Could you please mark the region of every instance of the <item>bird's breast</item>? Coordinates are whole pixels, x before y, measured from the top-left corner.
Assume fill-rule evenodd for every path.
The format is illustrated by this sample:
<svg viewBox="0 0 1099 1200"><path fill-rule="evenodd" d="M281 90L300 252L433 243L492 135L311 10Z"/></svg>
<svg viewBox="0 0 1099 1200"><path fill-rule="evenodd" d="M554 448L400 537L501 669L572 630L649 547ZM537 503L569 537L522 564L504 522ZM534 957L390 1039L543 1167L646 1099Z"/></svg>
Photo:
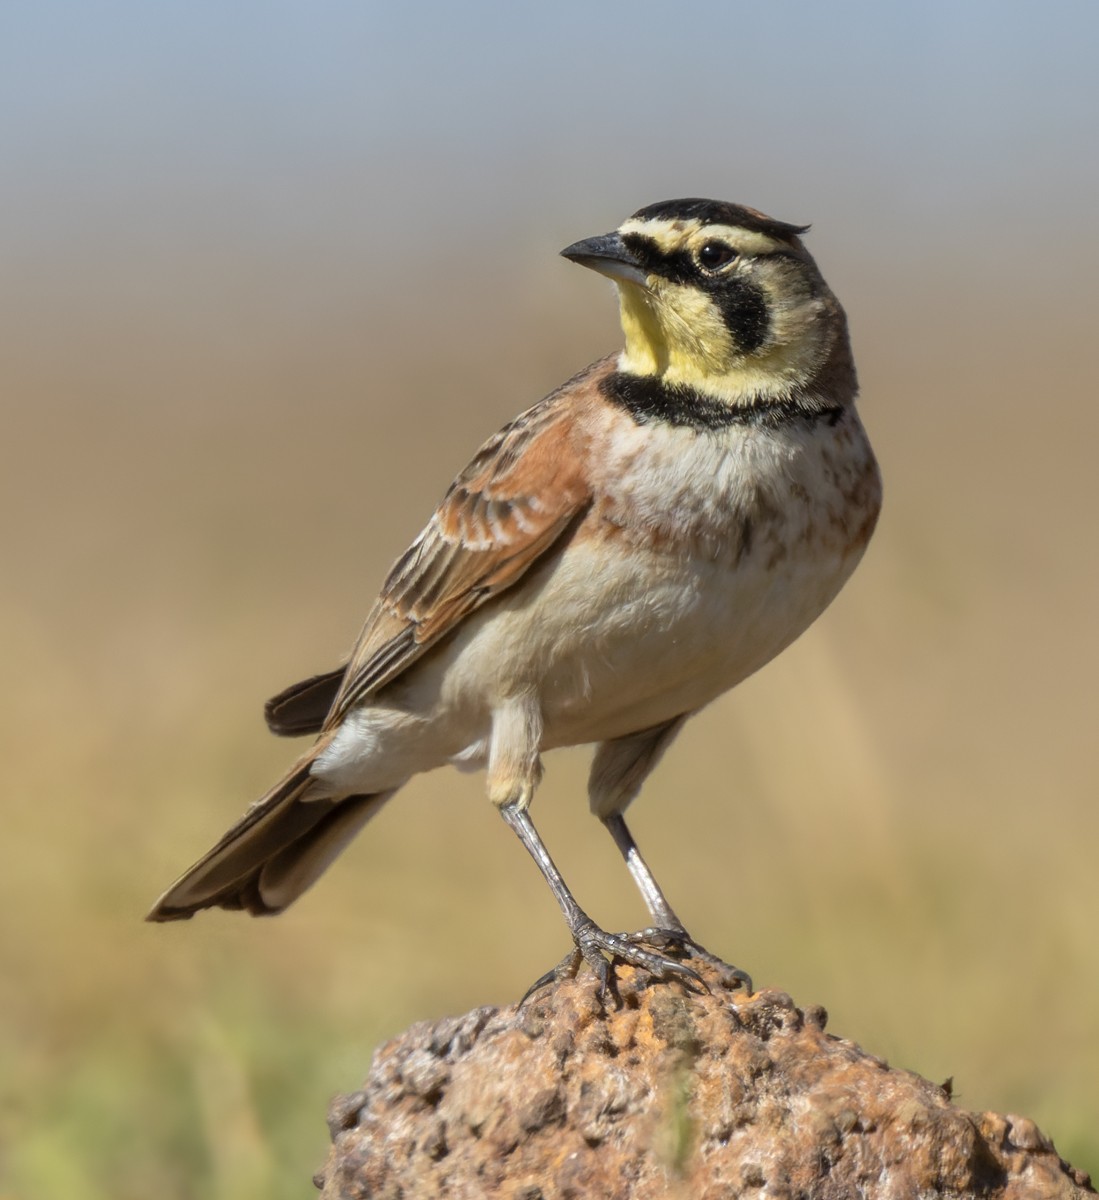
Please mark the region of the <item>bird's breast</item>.
<svg viewBox="0 0 1099 1200"><path fill-rule="evenodd" d="M736 568L753 558L773 567L791 554L826 557L864 547L880 504L880 482L874 457L853 408L834 424L795 421L776 429L739 425L711 433L667 425L636 426L612 439L594 469L597 495L584 534L605 543L620 541L636 549Z"/></svg>
<svg viewBox="0 0 1099 1200"><path fill-rule="evenodd" d="M488 709L509 693L535 694L542 708L545 747L602 740L645 728L702 706L759 668L799 635L822 612L852 572L871 533L880 498L876 464L853 411L835 427L780 430L735 429L720 438L685 429L640 427L610 441L599 461L592 507L567 544L477 616L453 648L443 690L454 697L479 691Z"/></svg>

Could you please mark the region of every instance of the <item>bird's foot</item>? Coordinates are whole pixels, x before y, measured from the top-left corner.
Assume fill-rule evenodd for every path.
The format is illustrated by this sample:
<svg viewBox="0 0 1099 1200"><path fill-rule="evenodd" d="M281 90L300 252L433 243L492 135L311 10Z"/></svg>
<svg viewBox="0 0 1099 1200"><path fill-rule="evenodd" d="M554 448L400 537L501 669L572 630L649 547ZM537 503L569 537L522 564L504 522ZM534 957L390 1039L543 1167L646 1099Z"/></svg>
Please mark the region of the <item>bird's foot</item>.
<svg viewBox="0 0 1099 1200"><path fill-rule="evenodd" d="M693 940L684 929L651 927L636 932L617 935L625 940L650 947L664 955L697 959L705 963L717 973L722 986L730 990L743 988L746 994L751 994L754 990L751 977L744 971L728 963Z"/></svg>
<svg viewBox="0 0 1099 1200"><path fill-rule="evenodd" d="M587 964L599 980L599 993L602 998L608 990L614 991L613 963L622 962L644 970L659 980L679 979L708 991L706 983L696 971L679 961L659 952L663 947L646 935L655 933L664 936L668 947L677 946L682 942L693 949L695 945L688 939L676 938L672 931L645 930L637 934L611 934L596 926L588 917L573 929L575 947L555 968L535 981L523 996L520 1005L537 991L552 982L565 978L574 978L583 962Z"/></svg>
<svg viewBox="0 0 1099 1200"><path fill-rule="evenodd" d="M531 996L550 984L565 979L575 978L583 961L583 957L579 948L575 948L551 970L543 974L530 985L519 1002L519 1008L523 1006Z"/></svg>

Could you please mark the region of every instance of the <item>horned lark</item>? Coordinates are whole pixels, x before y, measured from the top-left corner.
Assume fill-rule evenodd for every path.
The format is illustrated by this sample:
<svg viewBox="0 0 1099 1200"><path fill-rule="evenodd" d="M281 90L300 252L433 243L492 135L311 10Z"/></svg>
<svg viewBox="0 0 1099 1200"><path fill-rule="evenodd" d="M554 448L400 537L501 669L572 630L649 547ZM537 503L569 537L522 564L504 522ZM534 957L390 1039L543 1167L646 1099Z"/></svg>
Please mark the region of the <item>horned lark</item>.
<svg viewBox="0 0 1099 1200"><path fill-rule="evenodd" d="M175 920L209 906L277 914L305 891L368 820L414 775L445 764L487 768L487 794L533 857L566 917L576 950L607 982L610 956L666 977L693 973L676 955L697 950L639 852L622 815L687 718L775 657L817 618L851 575L875 527L881 495L878 467L855 409L856 379L844 312L802 243L804 229L732 203L686 198L644 207L609 234L577 242L561 253L616 283L626 348L588 367L487 441L453 483L419 537L391 569L347 664L290 687L266 704L267 723L277 735L317 734L311 749L154 905L150 920ZM531 821L530 805L541 776L543 750L597 742L589 783L590 808L614 837L655 924L638 935L610 934L596 925L573 897Z"/></svg>

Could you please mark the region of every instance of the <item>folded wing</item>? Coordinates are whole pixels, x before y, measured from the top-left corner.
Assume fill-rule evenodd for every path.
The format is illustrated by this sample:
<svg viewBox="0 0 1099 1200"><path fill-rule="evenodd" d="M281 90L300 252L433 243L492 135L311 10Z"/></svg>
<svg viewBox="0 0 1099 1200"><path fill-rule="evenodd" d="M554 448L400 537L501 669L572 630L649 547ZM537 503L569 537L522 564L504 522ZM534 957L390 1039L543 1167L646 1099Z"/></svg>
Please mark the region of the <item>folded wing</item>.
<svg viewBox="0 0 1099 1200"><path fill-rule="evenodd" d="M587 509L591 496L571 398L587 381L582 376L514 420L485 444L451 486L423 532L394 565L367 620L346 667L297 683L270 700L265 709L269 727L278 734L317 733L334 727L351 708L386 686L486 601L510 587L569 530Z"/></svg>

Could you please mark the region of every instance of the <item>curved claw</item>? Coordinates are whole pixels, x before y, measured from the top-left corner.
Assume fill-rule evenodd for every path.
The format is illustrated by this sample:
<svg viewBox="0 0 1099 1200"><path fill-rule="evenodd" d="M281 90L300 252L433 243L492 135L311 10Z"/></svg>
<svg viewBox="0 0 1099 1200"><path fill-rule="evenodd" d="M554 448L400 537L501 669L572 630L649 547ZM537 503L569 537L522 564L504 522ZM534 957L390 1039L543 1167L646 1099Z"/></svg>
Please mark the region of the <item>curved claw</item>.
<svg viewBox="0 0 1099 1200"><path fill-rule="evenodd" d="M657 978L663 980L678 978L698 984L701 988L708 990L704 980L691 968L654 950L640 948L645 939L632 939L631 935L611 934L601 929L589 920L574 931L577 946L584 959L599 975L605 988L609 975L610 967L604 955L609 954L611 958L645 970Z"/></svg>
<svg viewBox="0 0 1099 1200"><path fill-rule="evenodd" d="M629 941L651 946L661 951L668 951L704 961L718 973L724 986L731 990L743 987L747 995L753 993L754 987L750 974L728 963L693 940L685 930L656 927L619 935Z"/></svg>
<svg viewBox="0 0 1099 1200"><path fill-rule="evenodd" d="M701 950L687 938L673 930L649 929L631 933L613 934L602 930L589 919L574 931L575 948L559 963L532 983L519 1002L520 1007L537 992L550 984L565 978L575 978L582 962L586 963L599 980L599 993L602 998L608 990L614 991L613 962L621 962L643 969L661 981L677 978L695 985L705 991L711 990L705 981L693 968L657 951L670 948L679 952ZM722 967L750 986L750 981L745 974L722 962ZM719 963L716 957L703 951L698 956Z"/></svg>
<svg viewBox="0 0 1099 1200"><path fill-rule="evenodd" d="M572 949L566 957L552 969L541 976L530 985L518 1003L520 1008L538 991L552 983L565 978L574 978L578 971L583 957L579 947Z"/></svg>

